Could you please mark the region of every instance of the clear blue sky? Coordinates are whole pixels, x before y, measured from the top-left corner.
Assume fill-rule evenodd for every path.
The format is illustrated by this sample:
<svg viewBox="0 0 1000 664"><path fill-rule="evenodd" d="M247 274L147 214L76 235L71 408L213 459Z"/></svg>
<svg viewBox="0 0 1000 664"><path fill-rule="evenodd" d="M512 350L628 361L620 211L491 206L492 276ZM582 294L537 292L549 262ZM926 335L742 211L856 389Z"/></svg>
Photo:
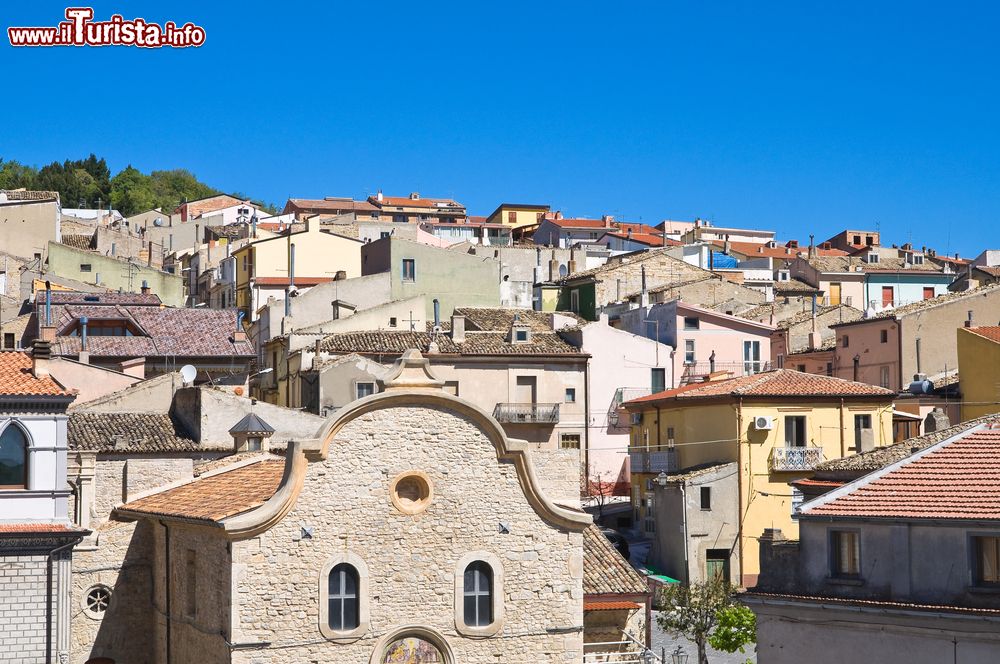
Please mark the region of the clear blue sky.
<svg viewBox="0 0 1000 664"><path fill-rule="evenodd" d="M722 225L765 227L804 241L814 232L820 240L845 227L881 227L885 242L907 242L973 255L987 245L1000 248L1000 111L1000 41L996 36L1000 11L994 3L866 2L456 3L262 3L148 2L95 2L98 20L116 12L153 21L196 22L208 31L205 47L180 51L107 48L11 49L3 35L0 56L5 78L0 107L0 156L37 164L93 152L106 157L114 171L130 163L143 170L186 167L210 184L280 203L288 196L361 195L375 191L456 197L477 214L489 213L500 201L546 203L575 216L610 214L651 222L702 216ZM2 25L56 25L65 3L5 3Z"/></svg>

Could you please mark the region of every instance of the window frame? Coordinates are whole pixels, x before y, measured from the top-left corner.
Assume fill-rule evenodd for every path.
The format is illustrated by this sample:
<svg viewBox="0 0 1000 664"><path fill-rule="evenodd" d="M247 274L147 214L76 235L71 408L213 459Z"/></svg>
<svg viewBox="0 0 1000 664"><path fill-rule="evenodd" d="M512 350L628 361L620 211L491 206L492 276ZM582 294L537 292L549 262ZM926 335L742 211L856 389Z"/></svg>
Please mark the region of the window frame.
<svg viewBox="0 0 1000 664"><path fill-rule="evenodd" d="M712 494L711 486L701 486L699 491L700 505L700 509L703 511L712 511L712 505L711 492Z"/></svg>
<svg viewBox="0 0 1000 664"><path fill-rule="evenodd" d="M692 365L696 364L696 339L684 339L684 365Z"/></svg>
<svg viewBox="0 0 1000 664"><path fill-rule="evenodd" d="M699 317L695 316L683 316L683 330L700 330L700 321Z"/></svg>
<svg viewBox="0 0 1000 664"><path fill-rule="evenodd" d="M572 449L577 450L581 449L582 437L579 433L560 433L559 449ZM575 438L575 444L566 445L567 439L572 439Z"/></svg>
<svg viewBox="0 0 1000 664"><path fill-rule="evenodd" d="M412 283L416 282L415 273L415 259L411 258L401 258L401 282ZM407 266L409 266L409 276L407 276Z"/></svg>
<svg viewBox="0 0 1000 664"><path fill-rule="evenodd" d="M862 576L861 535L860 528L829 528L828 533L828 548L829 578L837 580L860 580ZM854 554L857 571L852 573L841 571L840 544L840 538L844 535L851 535L854 539Z"/></svg>
<svg viewBox="0 0 1000 664"><path fill-rule="evenodd" d="M33 446L33 441L27 429L19 420L11 419L6 426L0 428L0 437L6 434L7 430L13 427L16 431L20 433L24 443L23 455L24 459L23 469L23 483L19 484L0 484L0 490L29 490L31 486L31 450Z"/></svg>
<svg viewBox="0 0 1000 664"><path fill-rule="evenodd" d="M359 608L359 597L360 579L357 569L345 561L334 566L327 575L327 625L332 632L348 632L358 628L360 623ZM331 605L336 602L340 604L339 614L341 626L337 627L330 624L331 620ZM359 623L348 626L344 624L346 621L345 608L353 604L354 622ZM330 590L331 583L336 579L337 588L335 592ZM353 594L349 588L352 581L354 586Z"/></svg>
<svg viewBox="0 0 1000 664"><path fill-rule="evenodd" d="M564 399L564 403L576 403L576 387L566 387L565 390Z"/></svg>
<svg viewBox="0 0 1000 664"><path fill-rule="evenodd" d="M785 430L784 435L784 447L803 448L808 447L808 421L806 415L786 415L783 422ZM802 438L801 442L792 441L792 438L797 439L799 435L790 435L793 431L798 432L798 420L801 420ZM790 421L796 421L794 429L790 426Z"/></svg>
<svg viewBox="0 0 1000 664"><path fill-rule="evenodd" d="M352 551L343 551L329 558L319 572L318 577L319 599L318 628L323 637L329 640L340 643L349 642L362 637L368 632L370 620L369 593L369 570L363 559ZM347 564L354 568L357 575L357 601L358 627L351 630L335 630L329 627L329 576L335 567L342 564Z"/></svg>
<svg viewBox="0 0 1000 664"><path fill-rule="evenodd" d="M456 632L465 636L480 637L494 636L502 629L504 622L504 569L501 560L494 554L484 551L473 551L467 553L459 558L454 569L454 615ZM490 603L492 616L492 621L487 625L482 626L468 625L465 621L465 597L464 582L466 569L472 564L478 562L485 563L492 571L492 583Z"/></svg>
<svg viewBox="0 0 1000 664"><path fill-rule="evenodd" d="M361 399L376 394L378 390L375 381L355 381L354 387L355 395L355 399ZM360 389L362 385L370 385L372 390L370 393L363 396L360 393Z"/></svg>

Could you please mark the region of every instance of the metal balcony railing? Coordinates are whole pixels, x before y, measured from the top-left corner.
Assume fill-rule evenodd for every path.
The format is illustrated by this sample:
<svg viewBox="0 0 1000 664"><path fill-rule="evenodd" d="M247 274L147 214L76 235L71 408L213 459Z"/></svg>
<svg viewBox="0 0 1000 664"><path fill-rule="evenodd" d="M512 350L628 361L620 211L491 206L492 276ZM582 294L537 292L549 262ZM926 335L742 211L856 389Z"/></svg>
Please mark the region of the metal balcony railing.
<svg viewBox="0 0 1000 664"><path fill-rule="evenodd" d="M678 468L676 450L671 450L651 452L630 450L629 454L630 460L630 472L644 473L675 472Z"/></svg>
<svg viewBox="0 0 1000 664"><path fill-rule="evenodd" d="M685 363L682 368L682 373L680 381L681 385L703 380L713 372L728 372L734 377L747 376L770 370L770 361L745 361L743 362L705 362Z"/></svg>
<svg viewBox="0 0 1000 664"><path fill-rule="evenodd" d="M651 395L653 389L640 387L618 387L615 393L613 404L614 409L621 406L624 403L633 399Z"/></svg>
<svg viewBox="0 0 1000 664"><path fill-rule="evenodd" d="M498 403L494 410L494 418L501 423L550 424L555 424L559 422L559 403Z"/></svg>
<svg viewBox="0 0 1000 664"><path fill-rule="evenodd" d="M824 461L823 449L819 447L795 447L787 446L773 448L770 457L770 470L775 471L811 471L815 466Z"/></svg>

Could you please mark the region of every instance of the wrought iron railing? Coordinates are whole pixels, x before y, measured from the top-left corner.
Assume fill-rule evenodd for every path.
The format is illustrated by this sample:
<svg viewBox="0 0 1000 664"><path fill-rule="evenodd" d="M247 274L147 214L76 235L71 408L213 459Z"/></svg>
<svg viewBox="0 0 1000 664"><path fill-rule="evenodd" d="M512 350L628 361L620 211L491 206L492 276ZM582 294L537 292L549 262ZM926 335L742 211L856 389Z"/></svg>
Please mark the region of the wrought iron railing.
<svg viewBox="0 0 1000 664"><path fill-rule="evenodd" d="M559 403L498 403L494 410L494 418L501 423L555 424L559 422Z"/></svg>
<svg viewBox="0 0 1000 664"><path fill-rule="evenodd" d="M652 451L630 450L629 452L631 472L645 473L674 472L678 469L676 450L670 449L671 450L650 452Z"/></svg>
<svg viewBox="0 0 1000 664"><path fill-rule="evenodd" d="M773 448L770 457L770 470L775 471L805 471L812 470L815 466L824 461L823 448L814 446L806 447L798 447L787 446Z"/></svg>

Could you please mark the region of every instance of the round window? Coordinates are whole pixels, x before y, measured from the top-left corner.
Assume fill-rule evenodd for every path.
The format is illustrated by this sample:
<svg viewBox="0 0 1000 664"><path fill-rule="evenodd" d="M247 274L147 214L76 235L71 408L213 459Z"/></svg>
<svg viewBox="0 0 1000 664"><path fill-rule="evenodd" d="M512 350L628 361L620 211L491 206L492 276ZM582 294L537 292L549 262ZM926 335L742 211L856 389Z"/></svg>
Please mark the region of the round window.
<svg viewBox="0 0 1000 664"><path fill-rule="evenodd" d="M111 601L112 592L109 587L102 585L97 585L90 588L84 596L84 609L87 614L94 618L102 618L108 608Z"/></svg>
<svg viewBox="0 0 1000 664"><path fill-rule="evenodd" d="M390 488L390 497L393 504L400 512L411 515L419 513L428 507L433 498L433 490L429 477L421 471L409 471L396 477L392 482Z"/></svg>

